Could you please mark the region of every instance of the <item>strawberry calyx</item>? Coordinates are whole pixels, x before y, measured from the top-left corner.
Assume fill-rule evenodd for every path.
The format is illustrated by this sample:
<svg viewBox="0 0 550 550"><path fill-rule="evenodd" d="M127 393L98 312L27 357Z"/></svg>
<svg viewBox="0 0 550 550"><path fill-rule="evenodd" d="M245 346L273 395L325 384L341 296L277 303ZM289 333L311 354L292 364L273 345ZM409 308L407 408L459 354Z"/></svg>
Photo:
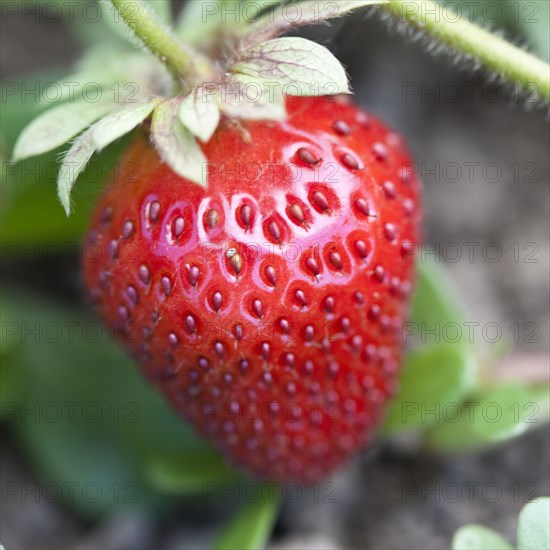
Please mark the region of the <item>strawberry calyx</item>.
<svg viewBox="0 0 550 550"><path fill-rule="evenodd" d="M233 2L233 9L247 8L247 19L230 23L220 14L211 14L216 22L208 24L204 2L191 2L177 28L177 34L167 28L148 5L140 0L111 0L117 24L131 31L147 49L146 53L124 52L108 63L98 52L87 60L95 59L93 70L82 68L78 77L107 85L115 82L135 85L136 91L128 97L115 97L92 104L83 97L71 102L62 97L60 104L38 116L22 132L14 148L13 161L44 153L73 140L61 163L58 178L58 196L68 215L71 209L71 189L93 155L151 118L151 138L161 158L180 176L203 187L207 184L206 158L199 144L208 142L222 121L281 120L285 118L285 97L351 94L345 69L327 48L304 38L279 36L297 27L332 19L360 7L382 3L387 0L342 0L320 10L317 2L306 0L291 2L254 2ZM201 37L189 31L194 27L206 31ZM185 43L178 37L180 33L190 41ZM199 4L204 8L200 14L196 8Z"/></svg>

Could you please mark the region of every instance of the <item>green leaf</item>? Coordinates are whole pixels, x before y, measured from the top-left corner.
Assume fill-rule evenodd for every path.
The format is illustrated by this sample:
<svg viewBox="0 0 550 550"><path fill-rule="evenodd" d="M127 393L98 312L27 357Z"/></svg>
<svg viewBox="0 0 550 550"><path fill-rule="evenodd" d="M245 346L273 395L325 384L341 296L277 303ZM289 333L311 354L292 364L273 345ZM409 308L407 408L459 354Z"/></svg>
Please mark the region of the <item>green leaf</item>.
<svg viewBox="0 0 550 550"><path fill-rule="evenodd" d="M505 538L495 531L481 525L473 524L469 524L458 529L455 534L452 541L452 550L512 550L512 547Z"/></svg>
<svg viewBox="0 0 550 550"><path fill-rule="evenodd" d="M154 111L151 128L153 140L161 158L178 174L204 187L206 183L206 158L201 150L192 134L183 126L179 119L179 111L181 103L179 100L172 100L158 106Z"/></svg>
<svg viewBox="0 0 550 550"><path fill-rule="evenodd" d="M550 389L543 386L535 387L523 386L517 383L504 385L493 388L480 396L480 404L481 414L477 421L473 423L474 433L489 443L501 442L523 433L530 428L541 425L547 415L549 394Z"/></svg>
<svg viewBox="0 0 550 550"><path fill-rule="evenodd" d="M250 23L256 20L259 15L263 12L276 7L281 3L277 0L244 0L243 5L243 12L246 16L246 22Z"/></svg>
<svg viewBox="0 0 550 550"><path fill-rule="evenodd" d="M34 250L45 244L54 245L71 243L76 246L89 222L90 213L107 177L111 174L129 140L123 139L96 156L80 178L81 184L71 194L76 207L71 217L66 217L56 194L56 182L59 166L58 152L52 152L16 163L3 163L2 167L0 231L2 238L6 262L27 255L26 249ZM47 104L22 102L19 94L10 93L7 87L3 86L5 101L2 107L2 135L5 139L6 154L9 159L15 142L23 129ZM41 90L49 83L58 81L60 72L51 70L32 73L22 78L21 83L29 82Z"/></svg>
<svg viewBox="0 0 550 550"><path fill-rule="evenodd" d="M306 0L305 2L301 2L299 6L300 10L300 25L304 25L329 20L343 16L352 11L370 6L384 4L390 0L338 0L333 4L319 4L314 0ZM287 14L287 19L290 19Z"/></svg>
<svg viewBox="0 0 550 550"><path fill-rule="evenodd" d="M418 261L416 265L418 273L417 287L413 297L412 318L418 321L427 323L456 321L464 317L460 305L460 300L458 292L451 283L449 274L441 264L430 261Z"/></svg>
<svg viewBox="0 0 550 550"><path fill-rule="evenodd" d="M182 101L179 113L180 120L185 127L195 136L199 138L202 142L208 142L218 126L220 118L220 111L217 103L217 99L214 94L210 94L201 87L198 87Z"/></svg>
<svg viewBox="0 0 550 550"><path fill-rule="evenodd" d="M153 458L147 468L146 472L150 486L164 494L185 495L199 495L203 493L207 484L216 483L233 482L240 479L236 472L228 467L223 457L218 453L209 449L200 449L195 451L188 451L174 456L164 455Z"/></svg>
<svg viewBox="0 0 550 550"><path fill-rule="evenodd" d="M285 95L334 95L344 93L350 93L348 81L344 68L334 55L326 48L312 41L298 37L284 37L264 42L245 51L242 55L241 60L230 69L233 74L242 74L255 79L266 81L275 81L284 88Z"/></svg>
<svg viewBox="0 0 550 550"><path fill-rule="evenodd" d="M146 119L160 102L160 99L154 99L147 102L129 106L102 119L91 128L92 136L93 141L98 151L104 148L132 130Z"/></svg>
<svg viewBox="0 0 550 550"><path fill-rule="evenodd" d="M285 102L281 86L272 87L263 80L240 74L229 76L223 83L219 97L219 106L223 113L230 117L241 118L249 120L284 120L286 116Z"/></svg>
<svg viewBox="0 0 550 550"><path fill-rule="evenodd" d="M471 358L476 357L476 346L470 337L468 328L464 321L466 315L461 303L460 294L452 283L450 275L441 264L430 261L417 261L417 281L412 300L412 305L410 319L403 324L403 341L406 346L413 349L419 347L443 344L460 346L464 348L463 352Z"/></svg>
<svg viewBox="0 0 550 550"><path fill-rule="evenodd" d="M53 82L49 82L44 88L41 98L41 103L43 107L48 108L55 104L60 104L65 102L86 101L82 94L89 93L91 89L95 93L112 97L113 93L108 91L108 87L113 85L114 81L106 67L102 75L100 72L78 72Z"/></svg>
<svg viewBox="0 0 550 550"><path fill-rule="evenodd" d="M67 215L70 215L71 206L70 199L71 191L78 177L84 170L89 161L96 150L96 147L93 141L92 129L91 128L76 139L64 156L60 166L57 185L58 185L58 197Z"/></svg>
<svg viewBox="0 0 550 550"><path fill-rule="evenodd" d="M447 421L434 426L426 435L427 444L438 451L452 452L463 451L501 442L520 435L530 429L541 425L548 417L549 399L548 387L532 387L516 383L482 389L478 389L465 399L461 411L447 415Z"/></svg>
<svg viewBox="0 0 550 550"><path fill-rule="evenodd" d="M400 379L400 391L389 407L385 423L381 433L387 435L407 430L426 429L437 423L444 423L447 414L461 407L462 400L475 384L477 376L478 362L474 346L465 338L461 338L454 342L443 342L426 344L422 334L435 328L444 326L448 323L459 323L462 316L454 290L450 285L448 275L441 266L429 262L417 262L418 278L413 300L411 319L403 326L403 339L409 350Z"/></svg>
<svg viewBox="0 0 550 550"><path fill-rule="evenodd" d="M390 432L398 429L400 418L408 420L400 427L418 427L421 422L426 428L425 437L428 445L440 451L457 452L499 442L518 435L548 416L548 394L541 388L523 385L474 388L479 361L475 348L463 323L464 317L457 294L442 266L429 262L418 263L418 284L413 300L412 319L404 325L405 344L416 346L404 368L401 393L390 407L386 429ZM449 331L453 336L459 334L455 341L426 346L424 336L433 331L441 335L449 325L454 325L463 332ZM456 357L444 369L430 368L432 353L436 358L440 347ZM460 372L459 357L463 358L464 371ZM428 354L423 363L421 358L424 353ZM445 385L445 376L449 376L449 381ZM433 393L431 400L428 393Z"/></svg>
<svg viewBox="0 0 550 550"><path fill-rule="evenodd" d="M392 434L419 428L425 429L432 424L442 422L447 408L452 404L460 404L463 397L472 386L475 380L477 364L476 358L468 347L451 344L440 344L413 351L406 359L400 379L401 388L397 396L389 405L386 420L382 429L382 434Z"/></svg>
<svg viewBox="0 0 550 550"><path fill-rule="evenodd" d="M113 101L113 109L149 102L152 96L162 97L170 95L173 84L170 75L164 66L152 57L138 53L121 50L114 53L112 45L107 46L100 42L87 50L86 54L80 61L76 72L61 79L45 82L39 106L44 107L50 104L69 102L89 102L88 98L97 96L107 101Z"/></svg>
<svg viewBox="0 0 550 550"><path fill-rule="evenodd" d="M42 89L50 83L56 81L64 69L54 68L47 70L33 72L20 77L17 82L3 82L1 85L1 92L3 100L2 105L1 131L6 143L6 147L8 156L12 157L13 146L25 126L29 124L35 116L45 109L46 105L36 101L33 96L31 101L23 101L20 90L30 86Z"/></svg>
<svg viewBox="0 0 550 550"><path fill-rule="evenodd" d="M79 134L94 122L113 109L112 101L102 101L95 103L84 101L79 101L72 103L67 103L56 106L37 117L23 130L14 148L13 160L17 161L53 150L66 143L71 139Z"/></svg>
<svg viewBox="0 0 550 550"><path fill-rule="evenodd" d="M281 35L300 27L320 23L343 16L353 10L373 5L380 5L388 2L388 0L340 0L333 2L320 2L316 0L309 0L301 2L293 2L289 5L281 2L274 11L263 16L256 22L243 29L245 48Z"/></svg>
<svg viewBox="0 0 550 550"><path fill-rule="evenodd" d="M258 550L265 547L270 537L279 509L279 497L275 485L263 484L257 486L260 491L259 498L253 502L247 503L228 524L222 534L213 546L213 550Z"/></svg>
<svg viewBox="0 0 550 550"><path fill-rule="evenodd" d="M550 550L550 497L544 497L529 503L521 511L519 517L517 533L517 544L518 550Z"/></svg>
<svg viewBox="0 0 550 550"><path fill-rule="evenodd" d="M270 8L274 8L281 4L278 0L240 0L246 6L251 6L261 11Z"/></svg>
<svg viewBox="0 0 550 550"><path fill-rule="evenodd" d="M107 178L112 175L129 141L125 138L95 156L79 179L80 185L74 187L71 194L74 205L71 216L67 218L55 192L59 163L56 153L50 153L34 159L30 159L8 166L5 183L2 188L2 200L3 211L0 217L0 226L6 261L28 257L28 250L50 250L56 258L69 245L77 247L89 223L91 212ZM46 252L38 252L45 256Z"/></svg>
<svg viewBox="0 0 550 550"><path fill-rule="evenodd" d="M114 342L110 333L92 318L77 313L37 294L3 285L3 323L16 345L6 359L16 375L22 393L4 408L5 418L10 430L43 483L51 483L62 488L75 484L74 494L64 490L62 497L71 508L89 517L156 505L160 498L150 490L144 471L151 460L160 456L178 456L210 448L196 437L188 426L170 410L162 398L141 375L138 368L119 345ZM95 498L94 487L101 489L100 497ZM89 495L83 488L90 486Z"/></svg>

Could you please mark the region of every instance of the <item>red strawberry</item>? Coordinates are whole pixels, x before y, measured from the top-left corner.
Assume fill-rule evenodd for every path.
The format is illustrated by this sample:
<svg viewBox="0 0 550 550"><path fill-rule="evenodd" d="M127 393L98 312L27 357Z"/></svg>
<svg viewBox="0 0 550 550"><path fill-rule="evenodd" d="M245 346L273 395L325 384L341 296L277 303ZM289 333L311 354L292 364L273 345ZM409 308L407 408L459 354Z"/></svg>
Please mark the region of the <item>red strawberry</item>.
<svg viewBox="0 0 550 550"><path fill-rule="evenodd" d="M144 138L139 136L123 162L123 169L99 202L86 243L95 247L84 263L85 281L104 321L113 329L125 332L128 347L147 375L170 400L175 408L237 465L263 478L311 482L325 475L366 442L395 387L401 352L401 326L406 315L414 268L410 249L419 239L419 183L407 170L410 158L399 136L373 117L341 98L288 98L286 122L245 122L243 127L222 125L203 149L210 164L206 191L171 172Z"/></svg>

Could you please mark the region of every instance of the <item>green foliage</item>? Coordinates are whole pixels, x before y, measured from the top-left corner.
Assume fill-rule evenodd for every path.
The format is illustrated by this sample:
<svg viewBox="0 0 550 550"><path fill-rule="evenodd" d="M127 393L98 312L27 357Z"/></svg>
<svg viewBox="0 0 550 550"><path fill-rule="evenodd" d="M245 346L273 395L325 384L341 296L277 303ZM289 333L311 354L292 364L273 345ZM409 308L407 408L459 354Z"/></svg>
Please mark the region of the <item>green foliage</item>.
<svg viewBox="0 0 550 550"><path fill-rule="evenodd" d="M550 497L545 497L529 503L522 510L519 517L517 535L517 544L518 550L550 550Z"/></svg>
<svg viewBox="0 0 550 550"><path fill-rule="evenodd" d="M411 352L407 358L400 379L401 389L389 407L384 428L385 433L396 433L420 428L427 429L432 424L440 421L441 411L453 403L459 402L474 383L477 365L475 356L469 348L451 344L440 344Z"/></svg>
<svg viewBox="0 0 550 550"><path fill-rule="evenodd" d="M73 214L68 218L63 215L63 208L56 196L55 190L60 166L57 149L37 157L16 163L7 162L8 153L13 149L16 138L28 121L30 112L32 116L49 105L47 103L27 105L10 96L5 103L5 111L2 118L2 132L5 139L6 158L2 159L2 206L3 210L0 225L4 243L13 244L14 255L22 247L15 246L19 243L61 243L76 242L80 240L87 225L96 198L108 178L114 175L125 179L128 175L114 170L131 136L126 136L96 155L77 180L80 184L72 191ZM103 132L98 135L99 146L103 147L112 141L122 137L112 129L107 129L105 124L97 128ZM37 80L41 87L58 79L39 74ZM132 129L127 119L119 120L127 132ZM67 164L74 177L76 163ZM131 108L135 112L145 107L140 106ZM67 102L63 107L75 105ZM60 177L61 181L66 182L67 178ZM67 202L69 198L65 193L64 197Z"/></svg>
<svg viewBox="0 0 550 550"><path fill-rule="evenodd" d="M242 58L230 69L236 76L243 75L254 82L275 81L284 86L291 86L293 95L301 95L308 96L318 94L322 91L330 90L330 94L345 94L350 93L348 79L344 68L338 60L327 48L309 40L299 37L284 37L273 39L251 47L244 53Z"/></svg>
<svg viewBox="0 0 550 550"><path fill-rule="evenodd" d="M14 258L21 253L23 244L73 243L78 244L89 222L90 213L96 198L113 169L127 143L126 139L97 156L80 177L79 181L83 184L78 186L73 195L75 206L72 217L66 217L55 192L58 167L58 158L56 152L13 165L7 165L5 180L2 188L3 210L0 222L0 228L6 251L8 246L13 245Z"/></svg>
<svg viewBox="0 0 550 550"><path fill-rule="evenodd" d="M532 386L521 383L498 385L477 388L463 403L460 409L454 408L435 426L426 434L427 444L440 451L455 452L474 449L501 442L520 435L529 429L539 426L548 419L549 390L547 386Z"/></svg>
<svg viewBox="0 0 550 550"><path fill-rule="evenodd" d="M215 483L234 482L240 479L236 472L228 467L220 454L208 448L207 449L187 450L183 453L175 454L163 453L150 460L147 467L146 474L151 486L164 494L187 495L201 495L205 483Z"/></svg>
<svg viewBox="0 0 550 550"><path fill-rule="evenodd" d="M160 452L164 456L181 456L181 475L188 467L193 473L201 469L205 457L213 454L209 447L195 436L187 425L174 415L157 392L143 379L133 363L97 322L38 295L12 288L4 290L2 316L3 323L2 348L8 350L2 362L2 386L7 380L7 391L2 391L2 407L4 418L27 454L44 482L53 482L64 488L68 482L79 484L69 505L89 516L101 515L121 506L150 506L158 502L147 477L147 471ZM96 502L93 497L82 492L82 488L93 486L101 489L101 497ZM220 469L227 471L221 460L217 458L209 465L212 476Z"/></svg>
<svg viewBox="0 0 550 550"><path fill-rule="evenodd" d="M475 345L468 340L466 330L457 341L426 345L418 335L437 326L442 327L449 323L461 323L465 316L458 306L457 293L449 281L449 276L440 265L423 262L418 264L419 278L413 301L411 320L404 328L407 344L412 338L412 348L407 355L400 380L401 388L395 399L390 403L380 435L388 436L411 431L421 432L427 445L435 450L443 452L461 452L499 443L520 435L529 429L539 426L548 419L550 411L550 396L548 386L518 382L501 384L484 380L482 365Z"/></svg>
<svg viewBox="0 0 550 550"><path fill-rule="evenodd" d="M57 487L75 487L74 491L63 495L66 504L86 517L93 518L131 507L157 509L168 501L159 495L203 496L205 483L238 483L243 479L227 466L222 457L194 435L188 426L173 414L161 397L142 378L134 364L95 321L36 294L11 287L2 303L2 379L1 410L5 421L27 455L44 484L53 484ZM259 500L247 504L229 523L216 544L216 548L233 548L254 549L263 547L268 539L279 508L279 499L274 486L263 485Z"/></svg>
<svg viewBox="0 0 550 550"><path fill-rule="evenodd" d="M213 550L257 550L265 547L270 536L279 508L279 497L275 486L268 484L261 484L259 488L259 498L246 504L229 522L213 546Z"/></svg>
<svg viewBox="0 0 550 550"><path fill-rule="evenodd" d="M91 124L109 112L113 107L113 103L110 98L108 101L91 102L87 101L78 101L60 104L46 111L34 119L21 133L14 147L13 154L13 161L15 162L46 153L58 148L79 134Z"/></svg>
<svg viewBox="0 0 550 550"><path fill-rule="evenodd" d="M411 322L418 327L423 326L434 327L436 323L445 324L451 322L462 322L465 315L460 306L461 302L457 291L452 283L449 273L445 270L441 264L428 261L418 263L418 279L412 302Z"/></svg>
<svg viewBox="0 0 550 550"><path fill-rule="evenodd" d="M517 532L517 550L550 550L550 497L542 497L525 505L519 516ZM484 526L475 524L469 524L457 530L452 541L452 550L512 550L513 546L498 533Z"/></svg>
<svg viewBox="0 0 550 550"><path fill-rule="evenodd" d="M23 250L25 245L60 243L72 243L76 245L80 240L89 221L90 213L98 194L103 187L108 177L114 173L114 168L128 142L128 138L121 140L97 155L79 179L80 184L72 194L75 205L72 217L67 218L55 193L57 176L59 168L58 150L14 164L8 161L18 136L31 119L50 105L46 102L21 103L19 94L11 94L4 88L6 101L3 105L1 130L5 155L2 159L1 202L0 230L6 253L6 259L17 258ZM28 82L41 89L50 83L58 81L59 75L57 71L44 71L21 81Z"/></svg>
<svg viewBox="0 0 550 550"><path fill-rule="evenodd" d="M452 541L452 550L512 550L512 546L501 535L494 531L481 525L474 524L470 524L459 529L455 534Z"/></svg>
<svg viewBox="0 0 550 550"><path fill-rule="evenodd" d="M454 297L455 291L450 283L448 274L437 264L421 261L418 265L419 272L410 321L403 329L403 334L408 345L412 345L412 349L407 356L400 380L401 387L399 393L389 407L385 423L382 429L383 434L390 435L404 431L428 429L432 423L440 422L441 416L437 411L442 411L450 404L460 402L476 382L479 367L475 347L464 337L455 342L426 345L416 336L423 333L426 328L430 329L452 322L460 322L463 316ZM427 411L436 411L436 414L427 414Z"/></svg>

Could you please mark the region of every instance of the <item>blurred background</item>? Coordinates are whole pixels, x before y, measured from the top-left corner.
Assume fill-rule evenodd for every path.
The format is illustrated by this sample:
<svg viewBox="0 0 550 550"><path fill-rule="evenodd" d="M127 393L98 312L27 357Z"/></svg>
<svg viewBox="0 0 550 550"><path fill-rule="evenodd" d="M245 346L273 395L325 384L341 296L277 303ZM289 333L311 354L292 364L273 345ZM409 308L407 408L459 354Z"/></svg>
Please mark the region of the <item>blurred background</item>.
<svg viewBox="0 0 550 550"><path fill-rule="evenodd" d="M83 300L79 269L79 242L96 195L125 142L113 146L99 157L104 170L86 173L87 184L76 186L74 215L67 219L55 196L56 152L14 166L7 163L17 134L45 106L39 99L44 86L71 72L88 45L102 41L109 28L94 19L93 2L3 2L0 9L2 204L1 386L2 390L0 540L7 549L52 548L98 549L117 548L205 548L242 502L214 498L205 503L202 482L234 479L215 454L168 411L158 396L145 386L133 365L100 328ZM549 282L550 188L548 107L509 85L497 86L483 70L389 21L375 10L366 10L331 25L306 29L302 34L328 45L348 69L358 103L405 135L425 186L425 245L418 253L418 261L439 264L447 291L458 297L463 327L469 322L485 375L515 385L526 381L547 385L550 366ZM452 453L427 448L408 433L381 439L328 482L284 501L269 548L448 549L454 530L469 522L483 523L514 540L518 512L528 500L549 494L549 435L546 423L536 422L511 431L518 436L494 445L453 449ZM474 19L549 60L549 1L480 1L452 3ZM170 469L154 469L159 449L169 458L185 450L195 455L170 477ZM544 409L548 403L537 394L520 401ZM504 392L502 408L511 410L518 402ZM176 14L183 2L171 2Z"/></svg>

